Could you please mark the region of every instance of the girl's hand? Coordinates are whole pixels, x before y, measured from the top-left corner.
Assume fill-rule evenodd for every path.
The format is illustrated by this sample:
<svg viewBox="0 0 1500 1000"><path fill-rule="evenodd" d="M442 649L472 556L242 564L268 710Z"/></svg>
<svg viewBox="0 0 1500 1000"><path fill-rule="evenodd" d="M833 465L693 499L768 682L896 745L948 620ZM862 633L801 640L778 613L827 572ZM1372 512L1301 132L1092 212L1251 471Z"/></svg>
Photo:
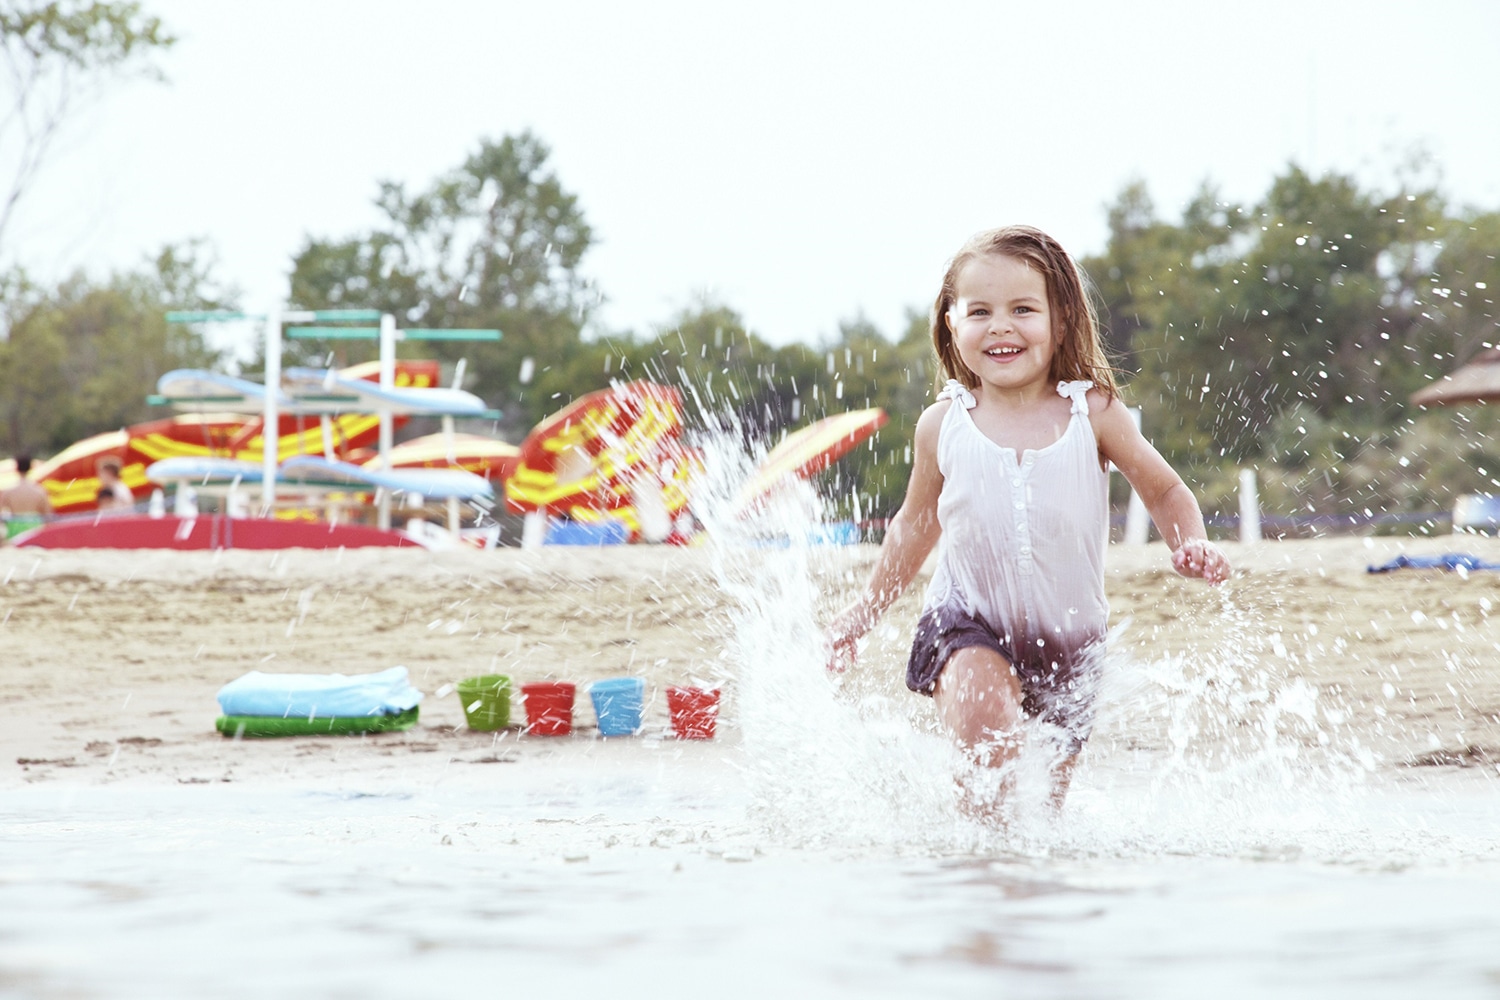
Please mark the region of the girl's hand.
<svg viewBox="0 0 1500 1000"><path fill-rule="evenodd" d="M847 639L836 639L830 634L825 645L826 657L826 669L831 672L841 673L857 661L857 640L851 638Z"/></svg>
<svg viewBox="0 0 1500 1000"><path fill-rule="evenodd" d="M1205 539L1194 538L1186 541L1172 553L1172 565L1179 574L1188 577L1201 578L1211 585L1222 583L1230 577L1230 566L1226 556L1217 546Z"/></svg>
<svg viewBox="0 0 1500 1000"><path fill-rule="evenodd" d="M846 609L835 617L825 632L826 668L832 672L842 672L857 661L858 641L869 631L868 614L861 605L857 604Z"/></svg>

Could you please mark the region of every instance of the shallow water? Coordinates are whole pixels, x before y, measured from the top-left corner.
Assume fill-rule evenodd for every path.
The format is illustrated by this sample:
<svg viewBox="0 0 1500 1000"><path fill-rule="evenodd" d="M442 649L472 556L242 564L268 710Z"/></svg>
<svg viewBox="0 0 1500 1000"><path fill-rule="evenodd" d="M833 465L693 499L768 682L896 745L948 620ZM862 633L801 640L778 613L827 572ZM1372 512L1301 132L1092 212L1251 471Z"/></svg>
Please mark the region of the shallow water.
<svg viewBox="0 0 1500 1000"><path fill-rule="evenodd" d="M1129 774L1084 780L1054 843L961 851L859 846L825 833L825 846L788 846L755 819L754 792L740 749L704 744L671 759L637 751L592 770L578 754L492 768L487 776L421 788L351 782L314 791L238 786L29 788L7 796L0 810L0 985L3 996L263 996L290 990L306 996L414 996L449 988L604 990L627 997L700 991L709 995L926 996L1494 996L1500 987L1500 858L1494 781L1472 772L1447 771L1423 781L1384 781L1325 831L1242 837L1216 851L1158 829L1151 840L1098 834L1114 822Z"/></svg>

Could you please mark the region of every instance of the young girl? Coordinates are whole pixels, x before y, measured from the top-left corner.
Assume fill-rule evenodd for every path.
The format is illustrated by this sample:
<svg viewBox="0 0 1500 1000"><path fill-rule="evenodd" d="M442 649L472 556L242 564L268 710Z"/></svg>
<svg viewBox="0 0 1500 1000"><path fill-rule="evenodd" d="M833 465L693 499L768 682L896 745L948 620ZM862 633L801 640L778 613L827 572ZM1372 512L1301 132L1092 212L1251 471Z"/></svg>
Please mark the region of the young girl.
<svg viewBox="0 0 1500 1000"><path fill-rule="evenodd" d="M909 584L941 536L943 545L914 637L907 674L910 689L933 697L939 720L979 763L999 768L1015 755L1021 719L1038 718L1060 729L1064 753L1053 771L1053 801L1060 806L1078 755L1090 733L1107 613L1102 565L1108 526L1108 463L1113 462L1140 496L1172 552L1171 563L1180 574L1218 584L1229 576L1228 560L1207 538L1199 506L1187 486L1137 429L1117 390L1080 273L1067 253L1049 236L1031 227L1009 227L977 234L950 262L931 319L933 343L949 382L917 422L913 470L905 500L889 529L864 593L837 616L827 631L835 670L853 658L857 643Z"/></svg>

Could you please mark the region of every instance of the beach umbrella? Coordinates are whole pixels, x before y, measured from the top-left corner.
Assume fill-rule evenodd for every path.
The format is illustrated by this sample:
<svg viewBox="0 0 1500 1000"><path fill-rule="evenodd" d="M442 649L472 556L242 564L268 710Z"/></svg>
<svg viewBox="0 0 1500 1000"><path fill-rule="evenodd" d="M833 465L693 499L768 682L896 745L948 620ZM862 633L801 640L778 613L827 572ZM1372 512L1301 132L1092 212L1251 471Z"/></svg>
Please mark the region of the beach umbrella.
<svg viewBox="0 0 1500 1000"><path fill-rule="evenodd" d="M1500 400L1500 348L1490 348L1480 353L1471 361L1412 395L1409 401L1418 406L1439 406Z"/></svg>
<svg viewBox="0 0 1500 1000"><path fill-rule="evenodd" d="M429 388L441 386L441 364L435 359L395 359L392 384L397 388ZM380 361L369 361L339 369L340 376L349 379L362 379L379 383Z"/></svg>
<svg viewBox="0 0 1500 1000"><path fill-rule="evenodd" d="M643 380L587 394L538 423L521 444L518 464L506 483L508 506L519 512L561 512L577 507L599 510L622 506L630 490L621 488L662 465L671 457L672 445L682 430L681 399L678 390Z"/></svg>
<svg viewBox="0 0 1500 1000"><path fill-rule="evenodd" d="M767 454L741 490L740 505L743 509L755 503L789 477L807 478L828 467L887 423L888 415L879 407L828 416L790 434Z"/></svg>
<svg viewBox="0 0 1500 1000"><path fill-rule="evenodd" d="M106 457L116 458L122 465L121 478L133 493L152 488L145 476L145 463L132 457L130 451L130 435L126 428L94 435L76 442L47 460L39 462L32 469L32 479L47 490L53 509L60 514L96 509L100 483L97 473L97 462Z"/></svg>
<svg viewBox="0 0 1500 1000"><path fill-rule="evenodd" d="M475 473L493 481L505 481L519 463L520 449L506 442L480 435L436 433L412 439L393 447L389 454L390 468L395 469L434 468L456 468ZM379 457L375 456L363 461L364 466L371 469L379 467Z"/></svg>

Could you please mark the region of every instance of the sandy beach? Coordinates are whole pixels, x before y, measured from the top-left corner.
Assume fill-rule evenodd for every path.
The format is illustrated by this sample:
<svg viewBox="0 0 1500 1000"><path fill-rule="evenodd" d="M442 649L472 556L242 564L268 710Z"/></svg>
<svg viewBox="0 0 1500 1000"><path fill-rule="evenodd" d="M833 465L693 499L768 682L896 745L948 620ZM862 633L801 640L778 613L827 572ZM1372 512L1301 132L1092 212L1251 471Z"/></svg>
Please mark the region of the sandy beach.
<svg viewBox="0 0 1500 1000"><path fill-rule="evenodd" d="M790 551L643 547L442 553L392 550L198 553L0 550L0 761L0 995L9 997L412 996L504 979L507 989L654 995L690 984L719 996L1197 996L1207 980L1224 996L1490 996L1500 974L1496 782L1500 748L1500 572L1366 571L1396 556L1462 552L1500 563L1500 540L1448 536L1269 542L1228 548L1237 576L1217 590L1174 576L1162 546L1112 547L1106 581L1116 627L1100 720L1059 826L982 829L955 811L950 765L926 700L906 693L901 678L920 585L894 608L851 673L830 678L811 660L816 628L859 586L876 552L871 546ZM415 729L369 736L233 740L214 731L217 689L249 670L359 673L403 664L425 697ZM582 693L570 738L468 731L452 683L490 671L526 681L645 677L646 728L638 737L600 739ZM716 740L672 739L662 691L683 681L722 686L725 701Z"/></svg>
<svg viewBox="0 0 1500 1000"><path fill-rule="evenodd" d="M0 640L6 653L0 689L8 720L0 736L5 786L39 782L178 782L315 779L354 766L379 771L494 758L495 735L468 732L452 684L467 676L503 672L517 684L553 678L578 682L577 738L590 738L594 719L582 686L601 677L636 675L647 679L647 733L666 733L665 686L696 681L723 687L723 740L736 740L737 665L725 647L739 611L705 549L626 547L442 553L373 550L198 553L0 550ZM1394 768L1413 762L1500 763L1500 573L1408 569L1384 575L1366 571L1398 555L1461 551L1500 562L1500 540L1448 536L1426 539L1343 539L1227 545L1237 577L1218 590L1174 576L1159 545L1110 549L1107 581L1117 653L1140 662L1175 653L1197 662L1233 661L1245 678L1261 672L1277 683L1303 677L1328 705L1340 705ZM236 744L213 731L218 687L248 671L358 674L401 664L425 696L417 729L366 740L297 739ZM905 695L901 674L922 580L890 612L849 684L909 701L914 719L926 712L925 700ZM876 549L866 546L816 552L811 569L821 578L816 620L824 620L865 576ZM519 738L514 725L503 753L556 752L556 741Z"/></svg>

